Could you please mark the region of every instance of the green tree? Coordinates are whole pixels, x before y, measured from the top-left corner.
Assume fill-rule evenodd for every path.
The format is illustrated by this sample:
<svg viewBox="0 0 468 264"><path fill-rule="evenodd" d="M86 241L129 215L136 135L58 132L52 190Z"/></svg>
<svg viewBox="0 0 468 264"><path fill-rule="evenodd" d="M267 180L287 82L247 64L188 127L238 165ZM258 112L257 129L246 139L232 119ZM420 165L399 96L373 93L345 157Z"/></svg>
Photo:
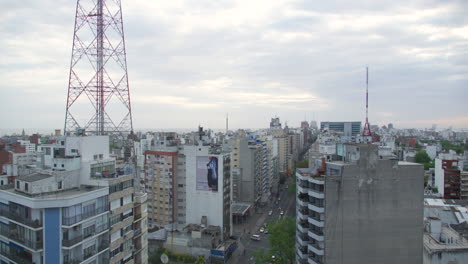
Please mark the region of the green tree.
<svg viewBox="0 0 468 264"><path fill-rule="evenodd" d="M431 159L425 151L419 151L418 153L417 151L415 158L417 163L423 164L426 163L430 163L431 161Z"/></svg>
<svg viewBox="0 0 468 264"><path fill-rule="evenodd" d="M296 168L307 168L309 167L308 160L303 160L301 161L296 163Z"/></svg>
<svg viewBox="0 0 468 264"><path fill-rule="evenodd" d="M295 170L292 177L292 182L293 183L289 184L288 188L287 192L288 190L288 195L293 196L297 195L296 194L296 175Z"/></svg>
<svg viewBox="0 0 468 264"><path fill-rule="evenodd" d="M269 240L270 250L266 251L262 250L254 252L255 264L264 264L272 262L272 256L275 256L275 263L282 264L291 264L295 262L295 240L296 222L295 218L289 217L285 217L275 222L270 224L268 228L269 232Z"/></svg>

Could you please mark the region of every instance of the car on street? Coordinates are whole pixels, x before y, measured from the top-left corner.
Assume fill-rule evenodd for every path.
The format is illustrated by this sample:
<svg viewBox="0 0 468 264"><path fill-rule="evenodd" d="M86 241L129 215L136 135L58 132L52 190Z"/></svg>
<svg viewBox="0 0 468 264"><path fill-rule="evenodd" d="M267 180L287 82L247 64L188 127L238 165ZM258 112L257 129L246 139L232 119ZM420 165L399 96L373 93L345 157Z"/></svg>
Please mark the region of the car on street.
<svg viewBox="0 0 468 264"><path fill-rule="evenodd" d="M273 210L270 210L268 214L270 217L273 213Z"/></svg>
<svg viewBox="0 0 468 264"><path fill-rule="evenodd" d="M265 229L264 232L264 234L268 234L269 233L268 229Z"/></svg>
<svg viewBox="0 0 468 264"><path fill-rule="evenodd" d="M281 211L280 214L282 217L284 215L284 211Z"/></svg>
<svg viewBox="0 0 468 264"><path fill-rule="evenodd" d="M260 228L259 232L262 233L263 233L265 229L263 228L264 227Z"/></svg>
<svg viewBox="0 0 468 264"><path fill-rule="evenodd" d="M256 234L253 234L251 237L252 240L259 241L261 240L260 236Z"/></svg>

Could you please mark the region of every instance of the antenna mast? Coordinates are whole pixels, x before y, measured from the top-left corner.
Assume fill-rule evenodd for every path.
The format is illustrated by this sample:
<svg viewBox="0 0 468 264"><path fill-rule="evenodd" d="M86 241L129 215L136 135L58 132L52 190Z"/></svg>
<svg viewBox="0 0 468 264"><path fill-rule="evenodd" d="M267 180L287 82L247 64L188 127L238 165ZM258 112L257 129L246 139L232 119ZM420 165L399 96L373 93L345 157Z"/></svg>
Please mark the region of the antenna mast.
<svg viewBox="0 0 468 264"><path fill-rule="evenodd" d="M370 125L368 121L368 67L366 67L366 120L362 134L363 137L371 137L372 135L370 129Z"/></svg>

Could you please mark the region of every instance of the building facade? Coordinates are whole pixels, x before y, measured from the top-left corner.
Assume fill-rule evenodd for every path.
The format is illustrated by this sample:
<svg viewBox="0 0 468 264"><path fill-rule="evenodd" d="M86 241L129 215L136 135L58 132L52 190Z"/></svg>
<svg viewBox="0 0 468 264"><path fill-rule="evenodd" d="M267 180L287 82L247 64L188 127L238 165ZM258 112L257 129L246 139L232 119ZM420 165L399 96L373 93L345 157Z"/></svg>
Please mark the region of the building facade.
<svg viewBox="0 0 468 264"><path fill-rule="evenodd" d="M296 248L296 263L422 263L423 187L423 165L379 158L376 145L355 145L347 144L340 161L317 160L313 169L297 169L297 225Z"/></svg>

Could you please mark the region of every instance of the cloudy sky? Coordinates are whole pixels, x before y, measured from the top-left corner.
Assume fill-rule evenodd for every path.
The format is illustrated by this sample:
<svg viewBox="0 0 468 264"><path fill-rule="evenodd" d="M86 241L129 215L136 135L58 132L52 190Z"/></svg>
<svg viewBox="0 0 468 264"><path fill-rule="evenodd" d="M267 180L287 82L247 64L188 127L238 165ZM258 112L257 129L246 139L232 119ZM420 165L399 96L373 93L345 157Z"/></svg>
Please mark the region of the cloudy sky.
<svg viewBox="0 0 468 264"><path fill-rule="evenodd" d="M336 121L365 120L365 68L369 65L369 119L372 124L382 125L391 122L398 127L428 127L435 122L440 127L468 128L468 1L417 0L413 1L380 0L326 1L294 0L206 0L170 1L124 0L122 4L126 42L129 79L135 129L194 128L199 124L213 128L223 128L227 112L231 128L254 128L267 127L271 117L276 116L291 126L298 126L301 120ZM2 0L0 6L0 128L62 128L64 121L76 0Z"/></svg>

